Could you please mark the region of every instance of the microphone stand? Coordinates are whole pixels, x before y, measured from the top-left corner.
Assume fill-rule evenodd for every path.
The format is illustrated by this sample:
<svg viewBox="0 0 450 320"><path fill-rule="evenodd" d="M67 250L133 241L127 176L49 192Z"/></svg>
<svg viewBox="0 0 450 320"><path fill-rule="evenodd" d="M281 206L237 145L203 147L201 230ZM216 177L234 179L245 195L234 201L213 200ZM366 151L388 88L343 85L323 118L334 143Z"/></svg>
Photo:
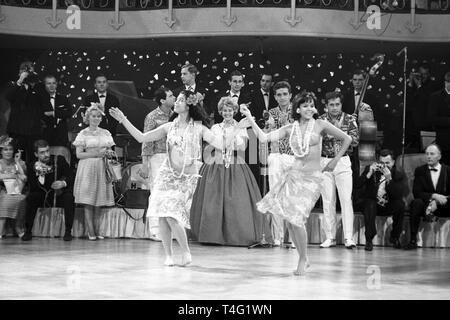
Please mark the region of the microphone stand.
<svg viewBox="0 0 450 320"><path fill-rule="evenodd" d="M264 162L260 161L265 165L260 167L261 172L260 173L260 178L262 178L262 188L261 192L263 196L267 193L268 189L267 181L268 171L267 157L268 153L268 143L265 143L261 144L260 142L260 149L262 145L264 147L263 158ZM268 215L264 214L263 213L262 232L262 237L261 241L256 243L249 246L248 245L248 249L257 248L269 248L273 247L273 245L267 242L265 238L265 225L266 219L269 219ZM269 125L265 124L265 129L267 129Z"/></svg>
<svg viewBox="0 0 450 320"><path fill-rule="evenodd" d="M404 166L405 146L405 142L406 122L406 106L407 92L406 94L407 88L406 74L407 70L407 47L404 47L401 51L397 53L398 57L403 51L404 55L403 78L404 85L403 94L403 109L402 130L402 169Z"/></svg>

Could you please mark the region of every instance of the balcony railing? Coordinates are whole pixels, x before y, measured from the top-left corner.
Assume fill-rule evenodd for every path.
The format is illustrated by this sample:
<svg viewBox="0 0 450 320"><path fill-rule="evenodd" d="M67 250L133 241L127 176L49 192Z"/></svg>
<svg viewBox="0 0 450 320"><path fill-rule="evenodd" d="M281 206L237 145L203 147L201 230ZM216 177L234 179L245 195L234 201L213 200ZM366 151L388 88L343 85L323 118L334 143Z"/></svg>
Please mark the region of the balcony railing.
<svg viewBox="0 0 450 320"><path fill-rule="evenodd" d="M394 13L408 13L410 9L411 0L359 0L359 10L364 11L371 5L377 5L381 10L381 12ZM344 10L354 10L355 1L351 0L297 0L296 7L301 8L323 9ZM65 9L70 5L77 5L83 10L96 10L113 11L115 7L115 0L57 0L57 9ZM168 0L120 0L120 11L168 9ZM436 14L450 14L450 0L416 0L416 13L421 14L425 14L429 13ZM291 6L291 0L232 0L232 7L276 7L287 8ZM173 0L173 7L178 9L185 8L210 7L226 7L226 0ZM0 5L47 9L52 9L52 0L0 0Z"/></svg>

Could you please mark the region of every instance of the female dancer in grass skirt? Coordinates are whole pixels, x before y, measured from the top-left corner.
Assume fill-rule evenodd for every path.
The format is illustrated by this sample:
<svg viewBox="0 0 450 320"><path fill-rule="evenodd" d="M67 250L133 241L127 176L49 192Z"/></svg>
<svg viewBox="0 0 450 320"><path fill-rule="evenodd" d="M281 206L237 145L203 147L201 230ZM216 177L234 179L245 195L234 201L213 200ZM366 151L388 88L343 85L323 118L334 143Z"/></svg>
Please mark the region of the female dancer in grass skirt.
<svg viewBox="0 0 450 320"><path fill-rule="evenodd" d="M253 119L249 110L245 105L241 105L241 112L246 116L261 142L277 141L282 138L289 137L289 142L295 157L293 164L285 170L283 178L266 195L261 201L257 203L258 210L264 213L269 213L280 216L287 221L289 232L296 246L299 256L297 268L294 272L295 275L303 275L308 265L307 252L307 234L305 224L310 213L319 197L322 178L322 170L320 165L321 149L321 134L328 134L344 141L341 149L333 160L329 162L323 171L333 171L338 161L350 145L352 139L347 134L329 123L321 120L315 120L312 116L316 113L315 104L315 96L311 93L304 93L295 101L292 109L294 122L267 134L260 129Z"/></svg>
<svg viewBox="0 0 450 320"><path fill-rule="evenodd" d="M149 200L149 207L146 216L159 217L159 229L166 255L165 265L170 266L174 265L172 249L172 234L178 242L182 250L181 266L188 265L192 260L185 230L190 228L189 217L193 194L195 190L199 176L198 172L201 164L202 139L215 146L221 148L220 143L206 126L206 115L200 104L202 96L191 91L184 90L178 96L174 106L174 120L144 134L133 126L118 108L110 108L110 114L122 124L138 142L156 141L167 135L167 149L168 157L162 165L156 178L154 188Z"/></svg>
<svg viewBox="0 0 450 320"><path fill-rule="evenodd" d="M240 128L238 122L232 118L237 113L239 106L229 97L222 97L218 104L218 110L224 119L222 123L214 125L211 130L222 142L225 148L221 150L216 149L214 155L211 159L205 159L205 163L200 170L201 177L194 195L191 211L191 222L192 232L198 242L227 245L246 246L259 242L262 237L263 217L256 207L256 202L262 199L258 185L249 167L245 162L245 150L248 137L246 129Z"/></svg>

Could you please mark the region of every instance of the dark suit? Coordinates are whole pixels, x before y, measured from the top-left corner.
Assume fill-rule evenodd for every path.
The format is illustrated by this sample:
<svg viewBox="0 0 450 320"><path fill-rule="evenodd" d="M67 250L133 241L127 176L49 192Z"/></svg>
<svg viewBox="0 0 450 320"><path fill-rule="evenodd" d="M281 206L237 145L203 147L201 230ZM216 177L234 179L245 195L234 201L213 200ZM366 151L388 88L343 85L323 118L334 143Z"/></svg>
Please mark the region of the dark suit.
<svg viewBox="0 0 450 320"><path fill-rule="evenodd" d="M211 114L213 114L215 109L213 105L213 102L211 98L211 94L204 88L197 85L196 83L194 93L200 93L205 96L202 105L203 108L208 117L209 118ZM174 96L177 97L181 91L185 90L186 86L183 85L174 89L173 92Z"/></svg>
<svg viewBox="0 0 450 320"><path fill-rule="evenodd" d="M444 164L441 164L441 169L436 188L434 187L428 165L424 165L416 168L414 177L413 190L414 199L411 205L411 217L410 221L411 231L411 239L415 241L420 222L420 218L425 215L425 209L428 205L431 199L433 193L442 194L440 195L450 196L450 167ZM450 216L450 204L448 201L445 206L438 206L438 210L433 214L437 216Z"/></svg>
<svg viewBox="0 0 450 320"><path fill-rule="evenodd" d="M257 123L261 126L262 126L263 120L263 113L265 110L267 111L277 105L277 103L272 92L269 89L268 96L268 105L266 106L263 93L262 94L261 89L257 89L251 93L251 103L249 107L249 108Z"/></svg>
<svg viewBox="0 0 450 320"><path fill-rule="evenodd" d="M25 151L25 157L26 161L31 161L34 157L33 142L41 138L42 134L41 122L42 114L42 110L40 106L39 94L36 86L33 88L29 87L26 90L25 86L17 86L14 82L6 95L7 100L10 102L10 115L7 127L7 133L13 138L17 140L17 148Z"/></svg>
<svg viewBox="0 0 450 320"><path fill-rule="evenodd" d="M69 166L64 157L60 156L57 157L57 176L55 180L54 165L54 156L50 157L49 165L53 166L53 171L45 175L45 180L43 186L39 181L35 169L35 162L33 162L28 166L30 173L28 176L30 191L26 199L27 206L26 213L26 233L31 234L32 229L37 209L41 207L51 207L53 204L53 196L54 192L51 187L52 183L57 180L66 182L67 186L61 189L57 193L57 207L64 207L65 223L66 232L70 232L72 228L74 217L74 212L75 208L74 204L73 187L73 175Z"/></svg>
<svg viewBox="0 0 450 320"><path fill-rule="evenodd" d="M48 142L50 146L63 146L67 147L69 142L68 139L68 130L67 121L72 115L72 109L70 105L69 101L65 96L58 94L55 95L55 108L54 110L51 101L50 96L47 92L41 96L40 102L43 114L43 133L44 139ZM46 116L44 113L48 111L55 111L55 116Z"/></svg>
<svg viewBox="0 0 450 320"><path fill-rule="evenodd" d="M371 241L376 234L376 228L375 221L377 215L393 215L393 229L391 233L391 239L398 239L402 231L402 227L405 208L403 198L405 187L405 181L406 177L404 172L399 170L394 166L391 171L392 179L386 186L387 204L383 207L377 203L377 195L380 184L382 173L376 170L368 180L367 173L369 172L370 166L366 166L363 172L356 182L356 187L363 190L362 196L364 200L362 209L365 223L365 233L366 241Z"/></svg>
<svg viewBox="0 0 450 320"><path fill-rule="evenodd" d="M442 162L450 166L450 94L447 93L445 89L443 89L432 94L430 98L428 109L428 117L432 125L435 129L436 133L436 141L440 146L442 150Z"/></svg>
<svg viewBox="0 0 450 320"><path fill-rule="evenodd" d="M114 138L116 134L116 129L119 122L113 118L109 113L109 109L113 107L120 108L119 99L118 101L117 97L108 92L106 95L105 103L104 107L106 107L104 111L105 115L102 120L99 126L100 127L109 131ZM85 104L88 108L92 102L100 103L99 94L95 93L90 95L85 98Z"/></svg>
<svg viewBox="0 0 450 320"><path fill-rule="evenodd" d="M366 92L364 97L363 102L371 106L374 114L374 118L378 123L378 130L381 130L384 121L384 117L378 103L378 100L375 95L367 91ZM355 90L351 89L344 93L343 104L342 111L348 114L354 114L355 108L356 107L354 91Z"/></svg>

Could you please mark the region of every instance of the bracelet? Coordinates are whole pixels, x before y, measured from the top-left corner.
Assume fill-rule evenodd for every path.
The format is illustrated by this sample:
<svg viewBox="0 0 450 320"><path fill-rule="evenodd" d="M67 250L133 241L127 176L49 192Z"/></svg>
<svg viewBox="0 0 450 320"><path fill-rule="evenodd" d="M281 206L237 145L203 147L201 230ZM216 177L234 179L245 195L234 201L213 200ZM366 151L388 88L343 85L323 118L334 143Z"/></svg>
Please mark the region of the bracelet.
<svg viewBox="0 0 450 320"><path fill-rule="evenodd" d="M126 119L127 121L127 117L125 115L124 117L121 122L120 120L119 123L122 124Z"/></svg>

